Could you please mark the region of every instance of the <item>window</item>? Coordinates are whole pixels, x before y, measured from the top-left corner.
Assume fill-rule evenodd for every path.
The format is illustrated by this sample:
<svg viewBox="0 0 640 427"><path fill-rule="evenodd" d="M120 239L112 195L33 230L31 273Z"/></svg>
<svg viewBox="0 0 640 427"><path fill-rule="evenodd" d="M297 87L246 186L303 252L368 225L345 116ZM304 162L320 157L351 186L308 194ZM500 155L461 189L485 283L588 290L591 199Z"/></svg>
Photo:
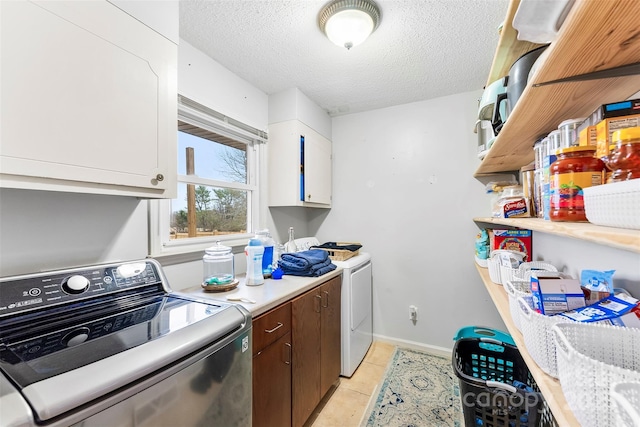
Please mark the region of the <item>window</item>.
<svg viewBox="0 0 640 427"><path fill-rule="evenodd" d="M157 202L157 212L151 209L151 227L157 231L151 234L151 255L194 249L200 250L211 245L216 241L226 241L232 244L234 240L246 239L256 231L258 221L259 189L258 185L260 144L266 141L266 134L234 120L184 97L179 96L177 145L178 195L176 199Z"/></svg>

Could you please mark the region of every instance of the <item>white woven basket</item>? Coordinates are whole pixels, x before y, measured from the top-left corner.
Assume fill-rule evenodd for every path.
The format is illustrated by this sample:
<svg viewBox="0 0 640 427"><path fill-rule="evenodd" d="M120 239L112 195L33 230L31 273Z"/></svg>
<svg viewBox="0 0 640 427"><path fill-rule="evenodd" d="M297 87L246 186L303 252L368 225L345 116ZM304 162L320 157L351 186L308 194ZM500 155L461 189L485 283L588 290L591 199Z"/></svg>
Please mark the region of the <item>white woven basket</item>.
<svg viewBox="0 0 640 427"><path fill-rule="evenodd" d="M613 384L620 382L640 382L640 329L612 326L600 324L574 322L557 324L552 328L557 350L559 378L565 398L582 427L617 427L615 410L610 391Z"/></svg>
<svg viewBox="0 0 640 427"><path fill-rule="evenodd" d="M640 229L640 190L640 179L633 179L633 180L617 182L590 187L584 189L584 202L586 215L589 222L599 225L633 229Z"/></svg>
<svg viewBox="0 0 640 427"><path fill-rule="evenodd" d="M496 284L502 284L501 280L500 267L499 259L495 256L491 256L487 261L487 265L491 281Z"/></svg>
<svg viewBox="0 0 640 427"><path fill-rule="evenodd" d="M519 310L517 299L522 298L528 306L533 306L532 295L530 289L530 281L524 280L517 280L515 279L507 281L504 287L508 296L510 313L514 324L518 330L522 332L520 316L520 308Z"/></svg>
<svg viewBox="0 0 640 427"><path fill-rule="evenodd" d="M516 251L499 249L501 250L494 250L488 260L488 267L491 280L497 284L504 285L509 280L515 279L519 278L518 273L519 269L510 268L502 266L500 262L500 255L504 253L509 253L518 254L524 257L524 253Z"/></svg>
<svg viewBox="0 0 640 427"><path fill-rule="evenodd" d="M624 382L613 384L610 392L612 400L615 404L614 409L616 416L616 426L623 427L640 427L640 382Z"/></svg>
<svg viewBox="0 0 640 427"><path fill-rule="evenodd" d="M552 327L559 323L569 322L573 323L573 321L565 317L559 316L550 316L538 313L532 308L532 304L528 304L522 297L518 297L517 301L520 312L520 326L527 350L537 365L546 373L554 378L558 378L556 351Z"/></svg>
<svg viewBox="0 0 640 427"><path fill-rule="evenodd" d="M530 287L531 270L541 270L557 272L557 268L551 264L539 261L525 262L519 266L518 271L514 274L514 278L504 282L505 290L508 296L510 312L513 322L517 329L521 331L520 311L516 298L521 297L531 306L533 305Z"/></svg>

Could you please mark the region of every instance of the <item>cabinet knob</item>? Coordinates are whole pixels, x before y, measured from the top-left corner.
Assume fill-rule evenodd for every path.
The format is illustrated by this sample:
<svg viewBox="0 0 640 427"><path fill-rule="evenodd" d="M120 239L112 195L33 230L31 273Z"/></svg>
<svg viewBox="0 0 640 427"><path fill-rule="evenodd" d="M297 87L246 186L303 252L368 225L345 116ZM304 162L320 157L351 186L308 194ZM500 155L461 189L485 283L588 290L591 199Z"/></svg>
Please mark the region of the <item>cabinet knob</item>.
<svg viewBox="0 0 640 427"><path fill-rule="evenodd" d="M163 181L164 179L164 175L162 174L157 174L156 176L156 180L159 181Z"/></svg>
<svg viewBox="0 0 640 427"><path fill-rule="evenodd" d="M309 193L307 196L308 201L309 200L311 200L311 196Z"/></svg>

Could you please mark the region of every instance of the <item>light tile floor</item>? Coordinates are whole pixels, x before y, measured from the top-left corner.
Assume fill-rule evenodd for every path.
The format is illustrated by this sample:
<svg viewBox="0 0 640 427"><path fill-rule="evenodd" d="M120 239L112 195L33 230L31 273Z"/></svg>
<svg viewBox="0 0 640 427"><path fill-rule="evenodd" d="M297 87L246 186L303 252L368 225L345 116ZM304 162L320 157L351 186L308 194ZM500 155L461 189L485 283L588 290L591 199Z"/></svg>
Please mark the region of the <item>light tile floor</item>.
<svg viewBox="0 0 640 427"><path fill-rule="evenodd" d="M382 380L387 366L393 354L395 346L390 344L374 341L361 364L351 378L340 377L338 386L329 392L307 422L306 427L358 427L366 415L365 412L369 405L370 400L375 398L379 389L379 384Z"/></svg>

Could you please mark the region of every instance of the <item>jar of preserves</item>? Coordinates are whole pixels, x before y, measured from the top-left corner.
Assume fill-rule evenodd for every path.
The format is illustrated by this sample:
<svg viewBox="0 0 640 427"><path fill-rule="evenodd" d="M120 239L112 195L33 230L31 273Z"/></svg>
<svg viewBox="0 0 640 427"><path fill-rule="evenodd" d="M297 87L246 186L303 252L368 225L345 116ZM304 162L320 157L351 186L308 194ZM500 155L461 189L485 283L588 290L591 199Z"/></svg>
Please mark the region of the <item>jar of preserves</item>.
<svg viewBox="0 0 640 427"><path fill-rule="evenodd" d="M590 146L575 146L557 150L557 160L550 166L550 220L555 221L587 221L584 206L584 198L583 189L589 187L602 184L605 167L603 160L593 157L597 148Z"/></svg>
<svg viewBox="0 0 640 427"><path fill-rule="evenodd" d="M234 280L234 258L231 248L223 245L218 241L215 245L205 250L205 254L203 257L203 267L204 271L203 278L203 283L207 285L224 285L232 283Z"/></svg>
<svg viewBox="0 0 640 427"><path fill-rule="evenodd" d="M607 164L611 171L611 175L608 182L614 182L640 178L640 127L632 127L615 131L612 135L613 148L610 152L608 159Z"/></svg>

